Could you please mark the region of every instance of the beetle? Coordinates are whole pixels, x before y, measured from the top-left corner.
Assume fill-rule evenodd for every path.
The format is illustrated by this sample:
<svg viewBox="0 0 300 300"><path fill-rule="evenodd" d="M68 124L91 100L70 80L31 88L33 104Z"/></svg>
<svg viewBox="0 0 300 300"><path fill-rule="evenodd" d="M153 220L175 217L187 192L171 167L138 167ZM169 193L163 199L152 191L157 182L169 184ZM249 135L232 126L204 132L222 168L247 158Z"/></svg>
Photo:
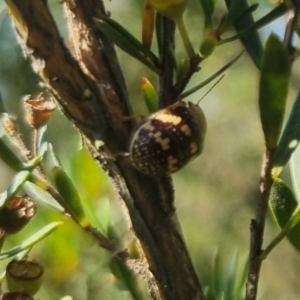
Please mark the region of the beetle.
<svg viewBox="0 0 300 300"><path fill-rule="evenodd" d="M129 146L129 152L130 158L134 166L140 171L145 174L153 176L161 176L170 174L179 170L188 163L200 155L203 148L207 125L204 113L200 106L192 103L180 100L168 107L156 111L140 123L132 135Z"/></svg>

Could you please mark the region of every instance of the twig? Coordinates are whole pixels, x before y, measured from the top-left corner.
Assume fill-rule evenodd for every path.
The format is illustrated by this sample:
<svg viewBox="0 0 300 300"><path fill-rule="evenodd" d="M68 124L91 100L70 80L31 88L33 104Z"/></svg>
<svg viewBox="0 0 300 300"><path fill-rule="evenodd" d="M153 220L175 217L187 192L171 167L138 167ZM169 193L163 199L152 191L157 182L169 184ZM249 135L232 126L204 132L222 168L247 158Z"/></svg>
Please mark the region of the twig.
<svg viewBox="0 0 300 300"><path fill-rule="evenodd" d="M297 20L299 12L300 6L299 1L292 1L288 9L287 14L287 23L284 37L284 41L288 51L292 60L294 60L295 47L293 45L293 40L295 29L297 25Z"/></svg>
<svg viewBox="0 0 300 300"><path fill-rule="evenodd" d="M189 60L189 67L182 81L177 85L175 85L172 95L172 99L178 99L179 95L182 93L194 74L194 73L199 71L200 67L199 66L201 62L203 59L198 55L195 56Z"/></svg>
<svg viewBox="0 0 300 300"><path fill-rule="evenodd" d="M262 261L261 260L260 255L262 251L263 239L265 225L265 221L267 213L269 196L273 181L272 178L271 172L273 165L275 150L270 150L266 149L265 153L260 182L259 194L256 205L255 219L251 221L251 227L250 225L251 235L250 245L249 262L249 268L247 281L246 286L246 295L245 300L255 300L257 296L258 285L261 266Z"/></svg>
<svg viewBox="0 0 300 300"><path fill-rule="evenodd" d="M170 19L166 17L162 17L162 41L163 39L162 47L160 55L162 70L161 74L159 78L159 103L160 107L165 107L172 104L171 91L173 90L174 64L173 56L174 52L175 25L175 23Z"/></svg>

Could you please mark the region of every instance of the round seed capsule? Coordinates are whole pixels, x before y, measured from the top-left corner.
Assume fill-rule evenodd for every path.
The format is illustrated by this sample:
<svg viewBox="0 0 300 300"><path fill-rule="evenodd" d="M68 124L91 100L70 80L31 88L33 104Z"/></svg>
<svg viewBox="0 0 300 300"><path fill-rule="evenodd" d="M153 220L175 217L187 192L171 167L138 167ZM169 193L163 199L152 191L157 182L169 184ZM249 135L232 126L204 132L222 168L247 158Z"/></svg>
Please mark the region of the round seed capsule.
<svg viewBox="0 0 300 300"><path fill-rule="evenodd" d="M132 136L129 148L130 157L135 167L143 173L154 176L161 175L166 175L174 172L180 169L189 162L201 154L204 142L206 131L206 120L203 111L198 105L188 102L180 101L170 106L160 110L152 114L139 125Z"/></svg>

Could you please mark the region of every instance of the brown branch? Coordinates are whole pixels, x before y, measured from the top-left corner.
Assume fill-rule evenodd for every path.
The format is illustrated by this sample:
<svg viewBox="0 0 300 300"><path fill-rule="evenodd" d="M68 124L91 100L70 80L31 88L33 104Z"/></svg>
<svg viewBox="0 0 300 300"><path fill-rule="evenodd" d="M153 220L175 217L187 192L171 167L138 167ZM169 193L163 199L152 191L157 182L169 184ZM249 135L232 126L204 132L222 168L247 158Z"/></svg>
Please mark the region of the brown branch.
<svg viewBox="0 0 300 300"><path fill-rule="evenodd" d="M173 103L175 101L171 98L172 96L173 87L174 67L174 56L175 46L174 42L175 36L175 23L170 19L157 14L157 18L161 18L161 25L162 23L161 33L163 42L161 46L162 46L160 57L162 67L162 71L159 77L159 107L165 107Z"/></svg>
<svg viewBox="0 0 300 300"><path fill-rule="evenodd" d="M114 49L110 43L99 31L93 21L93 17L100 18L105 14L104 7L100 0L68 0L64 1L69 24L73 50L76 55L77 60L72 56L60 37L55 24L44 0L7 0L16 29L24 45L24 48L35 64L35 68L56 98L64 113L87 138L94 155L111 177L122 202L126 206L132 227L141 245L142 250L141 255L144 265L144 269L149 267L149 271L144 274L153 299L183 300L187 299L200 300L205 299L189 257L185 244L175 222L173 222L174 213L173 202L174 198L172 185L170 177L154 178L143 175L136 171L127 157L117 156L116 160L107 158L113 154L126 151L129 137L133 128L131 122L123 123L123 117L131 114L131 109L121 71L117 61ZM98 151L94 146L96 140L103 140L104 146ZM127 264L132 267L129 259Z"/></svg>
<svg viewBox="0 0 300 300"><path fill-rule="evenodd" d="M265 222L266 217L268 208L268 202L269 196L273 181L272 177L271 172L273 165L275 150L266 150L265 153L264 160L261 177L259 196L257 200L256 206L256 210L255 219L251 221L251 225L250 227L251 233L250 242L249 265L248 276L246 286L246 295L245 300L255 300L257 296L259 278L261 267L262 261L260 257L262 250Z"/></svg>
<svg viewBox="0 0 300 300"><path fill-rule="evenodd" d="M299 1L294 0L289 3L289 6L287 12L287 21L286 28L284 36L284 42L286 46L292 61L295 59L295 48L293 44L293 39L297 25L297 23L300 7Z"/></svg>

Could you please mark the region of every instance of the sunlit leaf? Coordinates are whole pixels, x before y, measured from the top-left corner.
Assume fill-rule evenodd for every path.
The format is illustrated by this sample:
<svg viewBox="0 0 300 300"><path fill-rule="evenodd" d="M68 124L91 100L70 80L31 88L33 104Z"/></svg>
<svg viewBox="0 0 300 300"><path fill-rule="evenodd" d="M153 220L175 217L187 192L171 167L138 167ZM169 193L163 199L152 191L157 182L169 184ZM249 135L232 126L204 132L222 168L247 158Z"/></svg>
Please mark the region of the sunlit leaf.
<svg viewBox="0 0 300 300"><path fill-rule="evenodd" d="M32 247L51 233L56 229L64 223L62 222L54 222L52 223L47 225L41 229L33 235L24 241L19 245L1 253L0 256L0 260L6 259L6 258L14 256L21 252L26 250L27 249Z"/></svg>
<svg viewBox="0 0 300 300"><path fill-rule="evenodd" d="M108 226L111 225L111 211L110 202L107 198L107 192L108 184L106 175L92 157L89 151L84 147L75 154L71 161L71 171L70 175L77 189L81 199L82 204L90 222L96 227L101 229L104 234L107 234ZM85 175L89 173L89 177Z"/></svg>
<svg viewBox="0 0 300 300"><path fill-rule="evenodd" d="M30 176L32 172L37 166L40 162L41 161L41 157L37 157L27 163L27 170L21 171L16 174L12 180L7 190L0 195L0 207L4 205L13 197L17 194L22 187L25 182L27 181Z"/></svg>
<svg viewBox="0 0 300 300"><path fill-rule="evenodd" d="M294 103L286 125L283 132L278 145L274 161L274 172L278 175L281 171L283 167L287 164L293 153L296 149L299 143L300 139L300 91L299 89L296 99ZM299 150L296 151L298 152L294 154L291 162L291 166L293 171L295 175L300 175L297 171L299 169L300 163L299 154ZM300 192L298 197L300 200Z"/></svg>
<svg viewBox="0 0 300 300"><path fill-rule="evenodd" d="M265 139L266 147L269 149L273 149L276 147L281 131L284 115L290 75L291 70L291 66L287 49L283 43L275 34L271 34L266 42L260 80L259 93L259 102L261 121Z"/></svg>
<svg viewBox="0 0 300 300"><path fill-rule="evenodd" d="M46 152L48 149L47 129L47 126L41 126L37 131L37 154L43 156Z"/></svg>
<svg viewBox="0 0 300 300"><path fill-rule="evenodd" d="M219 76L223 73L240 58L243 53L243 52L236 56L224 66L208 78L201 83L188 90L183 93L182 93L181 97L182 99L187 97L194 93L208 84Z"/></svg>
<svg viewBox="0 0 300 300"><path fill-rule="evenodd" d="M0 122L0 158L9 166L16 171L18 171L25 168L25 163L27 160L27 158L21 151L14 142L11 137L8 136Z"/></svg>
<svg viewBox="0 0 300 300"><path fill-rule="evenodd" d="M52 197L50 193L49 193L43 189L36 185L31 182L27 181L25 183L22 188L31 199L36 203L44 205L47 205L60 212L64 212L64 208Z"/></svg>
<svg viewBox="0 0 300 300"><path fill-rule="evenodd" d="M30 172L28 171L21 171L15 175L10 184L10 185L7 190L0 195L0 207L4 206L11 198L15 196L22 187L22 185L26 182L30 175Z"/></svg>
<svg viewBox="0 0 300 300"><path fill-rule="evenodd" d="M45 173L45 174L50 176L53 169L61 166L61 164L57 157L55 152L54 151L52 144L45 141L45 145L42 147L46 147L47 149L44 155L43 164L42 166Z"/></svg>
<svg viewBox="0 0 300 300"><path fill-rule="evenodd" d="M281 235L275 239L275 246L283 238L286 236L290 242L294 245L297 250L300 251L300 238L299 240L300 232L300 216L299 205L293 193L287 185L281 179L277 178L274 182L271 190L269 203L273 216L281 230L284 230L283 235L281 232Z"/></svg>
<svg viewBox="0 0 300 300"><path fill-rule="evenodd" d="M78 222L84 227L88 226L89 222L84 211L79 194L75 186L68 175L66 173L61 167L55 167L52 171L52 175L54 183L59 193L66 203L73 217L75 217Z"/></svg>
<svg viewBox="0 0 300 300"><path fill-rule="evenodd" d="M300 163L300 148L298 147L295 151L292 156L290 165L292 181L295 193L297 197L298 203L300 200L300 167L299 169Z"/></svg>

